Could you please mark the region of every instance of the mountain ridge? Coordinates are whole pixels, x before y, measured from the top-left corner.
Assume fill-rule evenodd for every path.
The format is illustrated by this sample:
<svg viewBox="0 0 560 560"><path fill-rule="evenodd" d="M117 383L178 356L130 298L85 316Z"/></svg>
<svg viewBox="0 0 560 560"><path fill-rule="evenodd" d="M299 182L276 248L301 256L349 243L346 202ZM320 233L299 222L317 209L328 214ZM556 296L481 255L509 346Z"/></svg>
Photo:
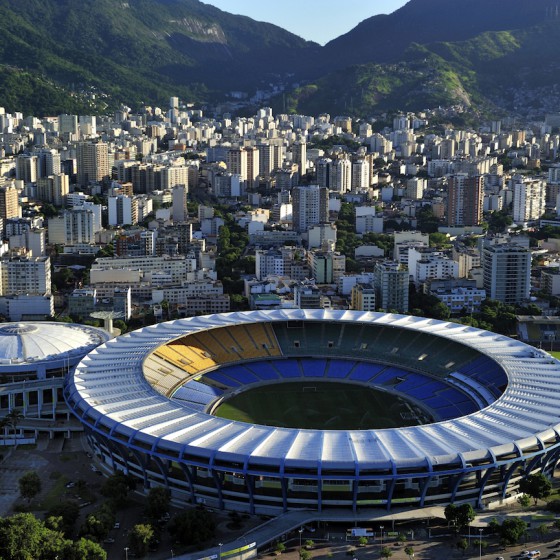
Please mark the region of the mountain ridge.
<svg viewBox="0 0 560 560"><path fill-rule="evenodd" d="M412 110L456 103L482 110L494 110L504 90L520 83L532 82L551 86L541 60L555 68L560 59L550 45L560 46L560 21L554 9L555 0L510 0L505 11L503 0L412 0L391 14L373 16L323 47L273 25L234 15L196 0L4 0L0 8L0 105L27 113L44 114L66 110L79 110L101 112L119 104L161 103L174 94L189 102L213 103L224 99L228 92L238 90L249 92L274 86L288 87L283 96L271 102L277 110L346 112L354 114L397 108ZM15 77L18 72L23 76L19 85ZM293 83L300 83L293 92L289 89Z"/></svg>

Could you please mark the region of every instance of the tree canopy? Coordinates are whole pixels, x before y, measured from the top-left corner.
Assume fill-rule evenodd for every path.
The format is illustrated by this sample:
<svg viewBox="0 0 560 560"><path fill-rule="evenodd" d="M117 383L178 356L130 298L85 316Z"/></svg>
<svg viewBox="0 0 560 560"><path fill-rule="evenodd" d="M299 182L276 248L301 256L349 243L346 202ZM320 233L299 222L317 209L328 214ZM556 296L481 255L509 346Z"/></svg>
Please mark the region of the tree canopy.
<svg viewBox="0 0 560 560"><path fill-rule="evenodd" d="M214 537L216 525L214 517L211 513L203 509L195 509L186 511L174 517L170 524L168 529L173 538L182 544L197 545L202 543Z"/></svg>
<svg viewBox="0 0 560 560"><path fill-rule="evenodd" d="M18 481L20 495L29 502L41 491L41 480L38 474L34 471L29 471L22 476Z"/></svg>
<svg viewBox="0 0 560 560"><path fill-rule="evenodd" d="M541 473L537 473L526 476L524 479L522 479L519 485L519 490L533 499L536 506L538 499L542 499L547 497L550 495L552 488L552 484L548 478Z"/></svg>
<svg viewBox="0 0 560 560"><path fill-rule="evenodd" d="M57 557L67 560L106 560L107 554L100 545L87 539L81 539L76 542L66 539L61 531L51 529L43 522L39 520L29 513L23 513L0 519L0 557L4 560L51 560Z"/></svg>

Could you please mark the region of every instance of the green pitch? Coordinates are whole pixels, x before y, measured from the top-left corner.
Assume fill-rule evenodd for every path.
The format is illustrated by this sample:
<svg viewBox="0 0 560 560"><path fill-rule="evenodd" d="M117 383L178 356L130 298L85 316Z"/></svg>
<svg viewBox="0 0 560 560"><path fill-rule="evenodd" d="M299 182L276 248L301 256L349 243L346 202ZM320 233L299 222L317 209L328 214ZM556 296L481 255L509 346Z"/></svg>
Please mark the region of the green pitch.
<svg viewBox="0 0 560 560"><path fill-rule="evenodd" d="M213 412L216 416L243 422L281 427L311 429L326 429L330 430L388 428L416 425L429 421L420 410L395 395L363 386L333 382L308 381L302 382L292 382L266 385L247 390L226 400Z"/></svg>

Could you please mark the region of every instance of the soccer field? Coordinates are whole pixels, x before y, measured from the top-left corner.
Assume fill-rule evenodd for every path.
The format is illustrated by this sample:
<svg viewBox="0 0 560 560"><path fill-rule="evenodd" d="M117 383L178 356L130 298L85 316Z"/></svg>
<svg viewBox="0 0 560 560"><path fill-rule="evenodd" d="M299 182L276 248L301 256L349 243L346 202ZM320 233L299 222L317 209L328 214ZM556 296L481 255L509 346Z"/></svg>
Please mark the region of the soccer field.
<svg viewBox="0 0 560 560"><path fill-rule="evenodd" d="M341 430L346 429L360 429L387 428L417 425L426 421L418 419L407 402L393 394L363 386L333 382L308 381L271 384L249 389L228 399L213 412L216 416L250 423L292 428Z"/></svg>

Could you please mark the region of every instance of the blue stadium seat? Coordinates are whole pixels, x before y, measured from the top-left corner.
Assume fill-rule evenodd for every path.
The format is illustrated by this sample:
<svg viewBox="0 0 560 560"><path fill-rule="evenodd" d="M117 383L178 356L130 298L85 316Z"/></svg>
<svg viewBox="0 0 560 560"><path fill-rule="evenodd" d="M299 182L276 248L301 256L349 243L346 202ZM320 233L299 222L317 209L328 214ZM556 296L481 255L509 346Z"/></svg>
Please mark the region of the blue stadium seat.
<svg viewBox="0 0 560 560"><path fill-rule="evenodd" d="M240 383L224 375L220 372L216 371L213 371L206 374L205 375L206 378L213 380L220 384L230 388L242 386Z"/></svg>
<svg viewBox="0 0 560 560"><path fill-rule="evenodd" d="M375 364L365 362L357 364L350 374L349 379L357 381L368 381L375 375L387 367L383 365L379 364Z"/></svg>
<svg viewBox="0 0 560 560"><path fill-rule="evenodd" d="M342 379L347 377L352 369L356 366L356 361L344 360L333 359L328 361L326 369L327 369L326 377L331 378Z"/></svg>
<svg viewBox="0 0 560 560"><path fill-rule="evenodd" d="M262 380L278 380L280 376L278 372L274 367L274 364L279 362L260 361L256 362L252 362L245 364L246 369L252 372Z"/></svg>
<svg viewBox="0 0 560 560"><path fill-rule="evenodd" d="M296 359L288 359L284 360L279 360L273 363L279 372L282 377L287 378L294 378L301 377L301 371L299 363Z"/></svg>
<svg viewBox="0 0 560 560"><path fill-rule="evenodd" d="M261 379L241 365L234 365L232 366L227 366L220 369L220 373L224 374L238 382L242 385L249 385L261 381Z"/></svg>
<svg viewBox="0 0 560 560"><path fill-rule="evenodd" d="M304 377L324 377L325 373L327 360L323 359L301 359L300 363L303 370Z"/></svg>

